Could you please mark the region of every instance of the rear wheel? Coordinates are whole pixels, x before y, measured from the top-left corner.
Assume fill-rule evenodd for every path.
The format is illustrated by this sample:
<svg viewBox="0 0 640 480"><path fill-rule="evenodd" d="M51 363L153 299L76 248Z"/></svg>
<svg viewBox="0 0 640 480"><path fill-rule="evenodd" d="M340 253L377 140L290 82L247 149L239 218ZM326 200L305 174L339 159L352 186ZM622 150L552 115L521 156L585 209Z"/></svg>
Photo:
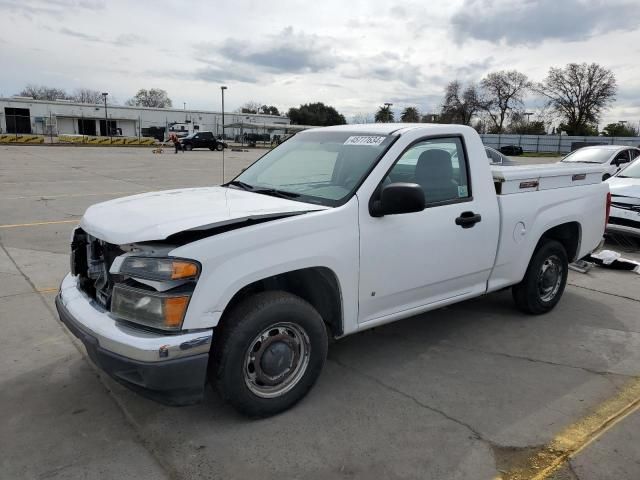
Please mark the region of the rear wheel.
<svg viewBox="0 0 640 480"><path fill-rule="evenodd" d="M225 320L220 337L213 347L214 364L210 369L211 380L217 387L224 399L242 413L251 417L265 417L284 411L302 399L315 383L323 367L326 358L328 341L326 328L320 315L311 305L302 299L286 292L274 291L257 294L249 298L233 309Z"/></svg>
<svg viewBox="0 0 640 480"><path fill-rule="evenodd" d="M568 274L568 261L566 252L563 245L559 242L554 240L546 240L537 248L531 259L523 280L511 289L516 306L522 311L531 314L542 314L552 310L559 301L565 288Z"/></svg>

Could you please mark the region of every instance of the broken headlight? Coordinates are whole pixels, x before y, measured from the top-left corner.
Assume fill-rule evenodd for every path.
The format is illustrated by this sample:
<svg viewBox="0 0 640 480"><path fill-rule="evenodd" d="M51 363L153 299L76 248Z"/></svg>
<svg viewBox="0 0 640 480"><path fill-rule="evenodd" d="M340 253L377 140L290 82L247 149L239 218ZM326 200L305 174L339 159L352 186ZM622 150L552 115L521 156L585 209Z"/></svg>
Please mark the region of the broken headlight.
<svg viewBox="0 0 640 480"><path fill-rule="evenodd" d="M190 260L166 258L129 256L124 258L118 273L132 277L158 281L187 280L196 279L200 272L200 267L199 263Z"/></svg>

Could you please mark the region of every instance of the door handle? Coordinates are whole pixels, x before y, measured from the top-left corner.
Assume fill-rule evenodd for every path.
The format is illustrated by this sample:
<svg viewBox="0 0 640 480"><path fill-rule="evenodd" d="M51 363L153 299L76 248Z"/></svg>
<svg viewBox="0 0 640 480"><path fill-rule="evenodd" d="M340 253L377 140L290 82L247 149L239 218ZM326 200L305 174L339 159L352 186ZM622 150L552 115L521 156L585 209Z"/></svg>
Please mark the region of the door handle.
<svg viewBox="0 0 640 480"><path fill-rule="evenodd" d="M473 227L475 224L481 221L481 215L470 211L465 211L460 214L455 220L456 225L460 226L465 229Z"/></svg>

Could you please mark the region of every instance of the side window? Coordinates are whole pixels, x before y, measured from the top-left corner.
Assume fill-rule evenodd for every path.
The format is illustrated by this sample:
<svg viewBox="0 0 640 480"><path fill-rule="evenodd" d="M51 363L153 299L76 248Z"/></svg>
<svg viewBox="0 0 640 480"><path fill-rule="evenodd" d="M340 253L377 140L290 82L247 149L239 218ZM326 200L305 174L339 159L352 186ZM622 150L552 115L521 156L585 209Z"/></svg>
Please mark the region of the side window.
<svg viewBox="0 0 640 480"><path fill-rule="evenodd" d="M396 182L409 182L419 184L424 191L427 204L433 204L441 202L465 199L471 196L467 174L467 162L460 138L456 137L425 140L414 145L405 152L397 161L383 182L385 184Z"/></svg>
<svg viewBox="0 0 640 480"><path fill-rule="evenodd" d="M617 163L616 162L620 164L627 163L630 161L629 158L629 150L624 150L620 152L619 152L614 159L613 163Z"/></svg>
<svg viewBox="0 0 640 480"><path fill-rule="evenodd" d="M630 152L630 157L632 161L640 155L640 151L636 149L632 149L628 152Z"/></svg>

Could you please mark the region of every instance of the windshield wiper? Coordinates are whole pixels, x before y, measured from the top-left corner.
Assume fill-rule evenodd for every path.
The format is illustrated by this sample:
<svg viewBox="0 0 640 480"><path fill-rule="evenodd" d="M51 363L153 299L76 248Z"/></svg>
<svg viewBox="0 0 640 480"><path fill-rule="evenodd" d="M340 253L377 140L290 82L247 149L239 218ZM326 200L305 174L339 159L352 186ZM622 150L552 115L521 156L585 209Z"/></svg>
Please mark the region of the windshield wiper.
<svg viewBox="0 0 640 480"><path fill-rule="evenodd" d="M239 187L244 190L249 191L254 191L254 187L251 185L241 181L235 180L229 182L224 186L235 186Z"/></svg>
<svg viewBox="0 0 640 480"><path fill-rule="evenodd" d="M252 190L255 193L263 194L283 198L296 198L300 196L300 194L292 192L285 191L279 190L272 188L257 188Z"/></svg>

